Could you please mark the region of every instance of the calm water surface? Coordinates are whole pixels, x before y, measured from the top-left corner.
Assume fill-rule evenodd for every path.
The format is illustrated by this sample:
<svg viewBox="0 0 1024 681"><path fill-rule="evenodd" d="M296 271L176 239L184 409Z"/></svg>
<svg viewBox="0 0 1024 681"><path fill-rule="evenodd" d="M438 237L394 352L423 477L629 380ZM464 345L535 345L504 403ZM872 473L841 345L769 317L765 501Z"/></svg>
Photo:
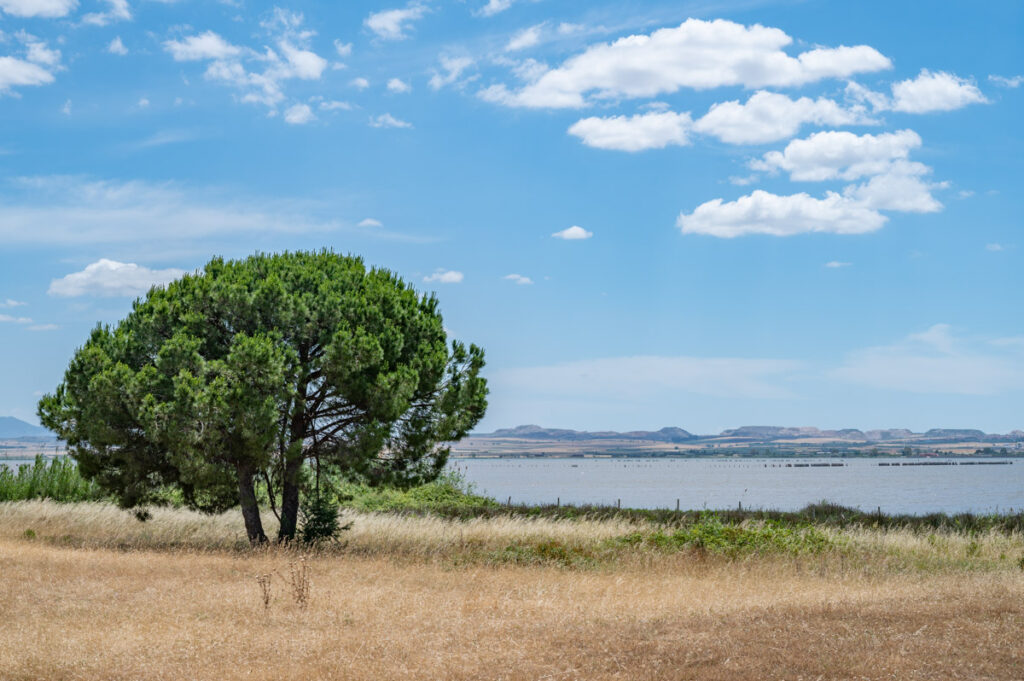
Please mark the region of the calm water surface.
<svg viewBox="0 0 1024 681"><path fill-rule="evenodd" d="M780 459L711 460L705 459L453 459L451 465L461 471L481 492L505 502L510 496L513 503L554 503L557 499L570 504L614 504L620 499L623 506L643 508L674 508L678 498L682 509L720 509L737 507L793 510L824 500L872 511L880 507L886 513L973 512L1005 511L1024 508L1024 460L985 459L986 465L978 465L981 460L947 459L930 460L958 465L899 465L920 460L896 460L823 458L794 460ZM796 467L796 463L825 465Z"/></svg>
<svg viewBox="0 0 1024 681"><path fill-rule="evenodd" d="M883 512L909 514L1006 511L1024 509L1024 460L994 459L976 460L938 459L958 465L907 466L916 460L897 460L820 458L799 460L771 459L728 460L716 459L452 459L452 464L481 492L505 502L511 496L513 503L550 503L614 505L620 499L623 506L642 508L674 508L678 498L682 509L720 509L737 507L794 510L823 499L868 511L881 507ZM0 464L12 466L32 461L7 459ZM797 467L796 463L829 465ZM1009 462L997 466L986 462Z"/></svg>

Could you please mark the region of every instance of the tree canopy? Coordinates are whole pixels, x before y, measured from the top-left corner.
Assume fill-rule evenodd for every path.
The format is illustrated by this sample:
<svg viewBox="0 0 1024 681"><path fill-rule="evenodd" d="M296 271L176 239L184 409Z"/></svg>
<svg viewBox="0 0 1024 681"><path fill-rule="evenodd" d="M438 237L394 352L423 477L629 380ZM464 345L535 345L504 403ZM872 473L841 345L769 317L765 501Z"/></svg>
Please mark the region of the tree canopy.
<svg viewBox="0 0 1024 681"><path fill-rule="evenodd" d="M116 326L98 325L71 361L60 386L38 403L41 421L64 439L82 471L129 508L150 502L168 488L177 488L189 506L214 513L241 504L250 542L266 541L255 486L260 482L280 519L279 540L294 538L308 461L372 483L413 484L436 478L447 461L448 443L463 438L485 413L487 392L482 349L448 340L435 296L419 294L390 271L366 268L361 259L327 252L257 255L238 261L211 260L200 273L188 275L135 301L131 313Z"/></svg>

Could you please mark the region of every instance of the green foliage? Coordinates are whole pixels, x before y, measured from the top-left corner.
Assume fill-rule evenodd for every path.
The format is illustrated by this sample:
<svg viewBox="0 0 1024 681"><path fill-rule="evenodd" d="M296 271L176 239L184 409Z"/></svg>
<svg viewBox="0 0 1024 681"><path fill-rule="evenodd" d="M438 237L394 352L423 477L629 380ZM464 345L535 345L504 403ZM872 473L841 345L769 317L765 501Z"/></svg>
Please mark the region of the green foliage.
<svg viewBox="0 0 1024 681"><path fill-rule="evenodd" d="M131 313L115 327L98 326L75 354L57 391L39 401L39 414L44 424L65 439L83 474L127 508L156 501L171 487L190 507L213 513L241 503L251 541L263 540L253 481L267 479L268 494L280 499L282 539L294 537L306 462L375 485L411 486L435 479L447 462L448 448L442 444L460 439L480 420L486 407L486 381L479 375L484 364L482 349L448 341L436 298L418 293L390 271L366 268L361 259L325 252L258 255L239 261L210 260L202 272L185 276L135 302Z"/></svg>
<svg viewBox="0 0 1024 681"><path fill-rule="evenodd" d="M342 532L350 528L351 524L341 525L339 518L339 505L329 499L327 495L311 495L304 503L302 509L302 519L299 531L299 537L302 542L308 544L319 544L337 540Z"/></svg>
<svg viewBox="0 0 1024 681"><path fill-rule="evenodd" d="M600 558L600 552L591 547L574 545L552 539L533 543L523 542L517 542L490 556L491 562L500 563L511 563L519 565L554 565L570 568L583 568L596 566Z"/></svg>
<svg viewBox="0 0 1024 681"><path fill-rule="evenodd" d="M836 547L836 542L818 528L809 525L801 527L788 526L777 521L766 521L758 523L726 524L715 514L706 514L693 524L671 531L636 532L619 540L626 545L648 547L671 551L687 548L735 557L751 554L785 553L790 554L820 553Z"/></svg>
<svg viewBox="0 0 1024 681"><path fill-rule="evenodd" d="M364 483L345 483L338 485L337 498L342 505L359 511L429 513L446 516L460 516L464 514L472 514L479 509L500 510L500 505L491 498L478 495L460 474L447 470L434 481L406 489L391 487L372 487Z"/></svg>
<svg viewBox="0 0 1024 681"><path fill-rule="evenodd" d="M0 466L0 501L20 501L34 499L48 499L60 502L98 501L108 498L98 484L81 476L74 461L68 458L54 458L48 462L43 456L37 456L33 464L21 464L14 470L6 466Z"/></svg>

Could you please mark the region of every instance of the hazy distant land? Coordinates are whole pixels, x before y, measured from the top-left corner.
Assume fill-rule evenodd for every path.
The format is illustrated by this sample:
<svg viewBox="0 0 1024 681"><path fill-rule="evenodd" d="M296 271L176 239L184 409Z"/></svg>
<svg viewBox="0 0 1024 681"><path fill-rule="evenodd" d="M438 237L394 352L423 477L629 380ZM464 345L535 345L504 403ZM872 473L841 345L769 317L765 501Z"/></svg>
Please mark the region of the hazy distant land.
<svg viewBox="0 0 1024 681"><path fill-rule="evenodd" d="M906 429L861 430L857 429L825 430L808 427L746 426L711 435L697 435L677 427L668 427L655 431L580 431L525 425L488 433L475 433L451 447L454 457L497 457L516 456L531 457L602 456L696 456L705 455L738 456L839 455L855 456L932 455L947 454L1024 455L1024 430L1015 430L1005 434L992 434L974 429L932 429L920 434Z"/></svg>

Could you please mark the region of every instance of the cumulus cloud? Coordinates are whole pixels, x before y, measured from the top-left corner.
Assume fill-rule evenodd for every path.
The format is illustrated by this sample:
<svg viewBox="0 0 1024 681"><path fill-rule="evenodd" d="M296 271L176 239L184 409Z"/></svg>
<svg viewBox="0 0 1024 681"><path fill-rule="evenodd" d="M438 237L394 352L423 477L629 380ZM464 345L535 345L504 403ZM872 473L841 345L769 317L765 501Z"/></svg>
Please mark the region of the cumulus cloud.
<svg viewBox="0 0 1024 681"><path fill-rule="evenodd" d="M396 94L407 93L411 91L411 86L407 83L398 78L392 78L387 81L386 86L389 91Z"/></svg>
<svg viewBox="0 0 1024 681"><path fill-rule="evenodd" d="M923 68L917 77L897 82L891 85L891 97L864 87L856 83L850 83L847 87L847 95L855 100L867 103L876 111L889 110L916 114L959 109L974 103L985 103L989 101L972 81L947 72L933 72Z"/></svg>
<svg viewBox="0 0 1024 681"><path fill-rule="evenodd" d="M465 70L471 66L474 62L472 58L465 56L452 56L442 55L439 59L440 65L443 73L439 72L435 70L429 82L430 87L435 90L438 90L457 81Z"/></svg>
<svg viewBox="0 0 1024 681"><path fill-rule="evenodd" d="M543 23L529 27L518 32L511 37L505 48L507 52L520 50L535 46L540 42L541 37L541 33L544 27Z"/></svg>
<svg viewBox="0 0 1024 681"><path fill-rule="evenodd" d="M755 234L787 236L811 232L826 232L842 234L859 234L874 231L882 227L888 218L857 200L829 191L824 198L818 199L804 193L782 196L756 189L751 194L729 202L718 198L701 204L690 214L680 213L676 223L684 234L700 234L724 238Z"/></svg>
<svg viewBox="0 0 1024 681"><path fill-rule="evenodd" d="M593 233L579 226L575 225L552 234L552 237L565 240L582 240L591 238Z"/></svg>
<svg viewBox="0 0 1024 681"><path fill-rule="evenodd" d="M845 108L834 101L826 98L811 99L805 96L795 100L782 94L758 90L744 103L735 100L714 104L705 115L694 123L693 130L710 135L730 144L760 144L791 137L805 124L826 125L844 125L873 123L862 112Z"/></svg>
<svg viewBox="0 0 1024 681"><path fill-rule="evenodd" d="M0 314L0 323L28 324L31 324L33 320L27 317L16 317L11 315L5 314Z"/></svg>
<svg viewBox="0 0 1024 681"><path fill-rule="evenodd" d="M396 118L389 113L386 113L370 118L369 125L376 128L394 128L405 129L413 127L411 123Z"/></svg>
<svg viewBox="0 0 1024 681"><path fill-rule="evenodd" d="M5 56L0 58L0 95L7 93L14 87L23 86L35 86L47 84L54 81L54 75L48 70L38 64L12 57Z"/></svg>
<svg viewBox="0 0 1024 681"><path fill-rule="evenodd" d="M488 0L488 3L483 7L478 10L477 14L481 16L489 17L504 11L511 7L515 0Z"/></svg>
<svg viewBox="0 0 1024 681"><path fill-rule="evenodd" d="M62 278L52 280L48 290L48 295L60 297L100 296L107 297L134 297L144 294L153 286L164 285L182 276L185 271L178 269L153 270L134 263L125 263L107 259L101 259L85 267L82 271L69 274Z"/></svg>
<svg viewBox="0 0 1024 681"><path fill-rule="evenodd" d="M931 189L944 185L926 182L923 177L931 172L930 168L922 164L908 161L898 161L891 164L885 172L873 176L866 183L848 187L844 191L845 196L857 201L868 209L923 213L928 213L940 211L943 205L931 195Z"/></svg>
<svg viewBox="0 0 1024 681"><path fill-rule="evenodd" d="M285 82L292 79L319 80L328 65L328 61L308 48L314 32L300 29L303 19L301 14L288 12L277 8L270 19L260 24L276 47L264 46L259 51L231 44L219 35L211 31L164 42L164 48L177 61L208 61L204 76L208 80L225 84L242 92L241 102L264 104L276 113L276 108L285 98L283 87Z"/></svg>
<svg viewBox="0 0 1024 681"><path fill-rule="evenodd" d="M370 14L364 21L364 25L380 39L385 40L401 40L408 37L408 32L411 28L412 23L420 19L426 14L427 9L424 5L412 4L404 8L387 10Z"/></svg>
<svg viewBox="0 0 1024 681"><path fill-rule="evenodd" d="M113 39L108 45L107 50L109 53L122 56L126 55L128 51L119 35Z"/></svg>
<svg viewBox="0 0 1024 681"><path fill-rule="evenodd" d="M518 285L530 285L534 283L529 277L514 273L504 276L503 279L506 280L511 281Z"/></svg>
<svg viewBox="0 0 1024 681"><path fill-rule="evenodd" d="M779 29L759 25L745 26L730 21L689 19L677 27L659 29L650 34L630 35L610 43L594 45L555 68L538 75L535 80L515 92L500 84L481 90L480 96L489 101L509 106L553 108L580 108L591 100L648 97L675 92L681 88L704 89L726 86L740 86L751 88L795 86L828 78L839 78L891 68L891 61L876 50L866 45L817 48L792 56L782 50L793 42L792 38Z"/></svg>
<svg viewBox="0 0 1024 681"><path fill-rule="evenodd" d="M358 223L358 227L379 227L384 226L382 222L376 219L372 218L365 218Z"/></svg>
<svg viewBox="0 0 1024 681"><path fill-rule="evenodd" d="M893 100L892 109L896 111L915 113L955 110L973 103L984 103L988 101L976 86L968 80L946 72L933 73L923 68L917 78L901 81L892 85Z"/></svg>
<svg viewBox="0 0 1024 681"><path fill-rule="evenodd" d="M910 335L890 345L871 347L851 353L839 367L830 372L831 377L846 382L878 388L925 394L995 395L1020 390L1024 382L1024 346L996 340L980 343L957 336L948 324L937 324L922 332Z"/></svg>
<svg viewBox="0 0 1024 681"><path fill-rule="evenodd" d="M892 133L858 135L844 131L828 131L815 133L806 138L791 141L784 150L767 152L763 157L749 163L750 169L767 172L787 171L792 181L853 180L886 172L894 161L907 159L911 150L921 147L922 139L913 130L902 130Z"/></svg>
<svg viewBox="0 0 1024 681"><path fill-rule="evenodd" d="M0 300L0 308L11 308L23 306L27 306L27 303L8 298L4 300Z"/></svg>
<svg viewBox="0 0 1024 681"><path fill-rule="evenodd" d="M363 77L358 77L350 80L350 85L360 90L364 90L370 86L369 80Z"/></svg>
<svg viewBox="0 0 1024 681"><path fill-rule="evenodd" d="M677 113L667 111L633 115L629 117L624 116L602 117L589 117L576 122L568 129L568 133L579 138L588 146L597 148L632 152L669 146L684 146L690 144L689 133L692 126L692 119L688 113Z"/></svg>
<svg viewBox="0 0 1024 681"><path fill-rule="evenodd" d="M165 48L176 61L221 60L237 57L242 53L242 49L229 43L220 36L212 31L207 31L203 33L186 37L181 40L168 40L163 43Z"/></svg>
<svg viewBox="0 0 1024 681"><path fill-rule="evenodd" d="M308 123L316 119L315 115L307 104L296 104L288 108L284 113L284 118L287 123L295 125L300 125Z"/></svg>
<svg viewBox="0 0 1024 681"><path fill-rule="evenodd" d="M436 283L453 284L461 283L465 277L462 272L451 270L438 269L433 273L423 278L424 282L429 283L438 282Z"/></svg>
<svg viewBox="0 0 1024 681"><path fill-rule="evenodd" d="M353 47L351 43L344 43L336 39L333 44L334 44L336 52L338 56L344 58L350 56L352 52Z"/></svg>
<svg viewBox="0 0 1024 681"><path fill-rule="evenodd" d="M66 16L78 5L77 0L0 0L0 10L9 15L19 17L30 17L53 18Z"/></svg>
<svg viewBox="0 0 1024 681"><path fill-rule="evenodd" d="M82 19L83 23L98 26L104 26L114 21L126 20L130 20L132 16L127 0L106 0L108 7L107 11L90 13L84 15Z"/></svg>

